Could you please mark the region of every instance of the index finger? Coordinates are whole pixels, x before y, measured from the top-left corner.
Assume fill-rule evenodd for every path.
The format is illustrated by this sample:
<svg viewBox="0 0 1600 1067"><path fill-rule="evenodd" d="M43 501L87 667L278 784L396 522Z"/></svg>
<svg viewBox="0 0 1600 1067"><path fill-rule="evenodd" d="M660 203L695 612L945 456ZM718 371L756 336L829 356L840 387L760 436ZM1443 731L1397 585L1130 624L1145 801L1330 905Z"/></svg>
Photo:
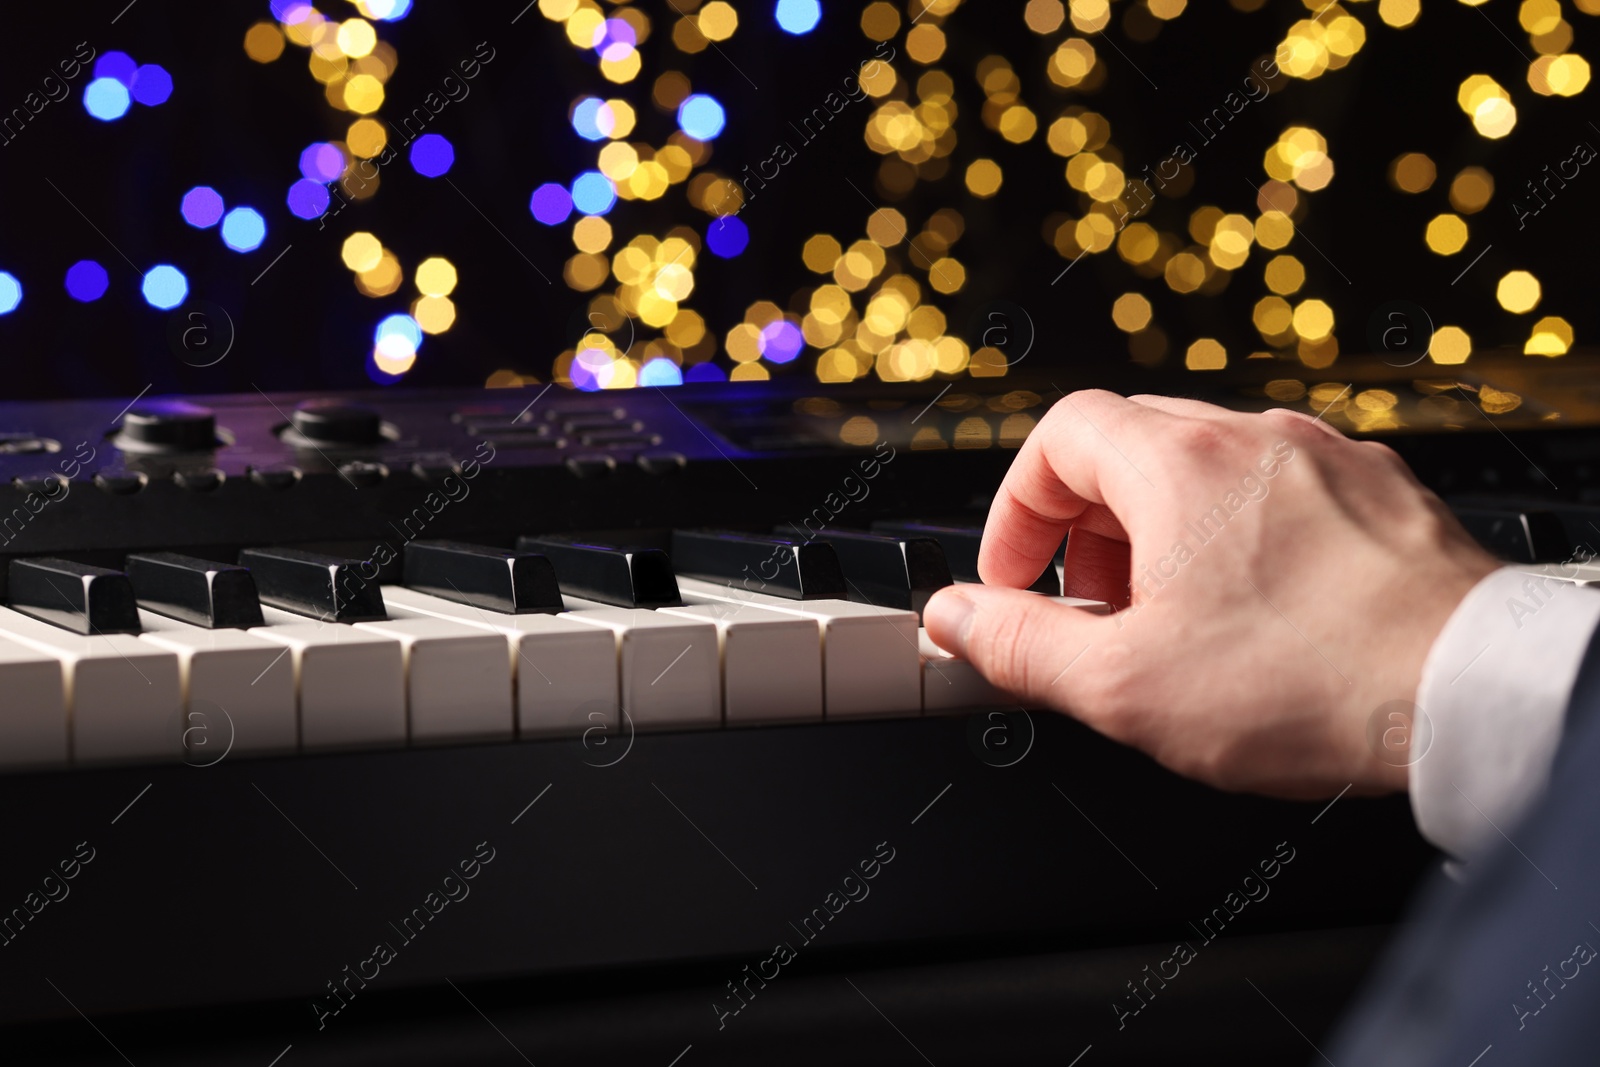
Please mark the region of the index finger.
<svg viewBox="0 0 1600 1067"><path fill-rule="evenodd" d="M1157 487L1136 464L1152 462L1147 444L1183 419L1105 391L1091 390L1072 393L1058 402L1031 433L1007 473L990 509L980 554L979 573L987 583L1023 588L1034 581L1051 559L1070 527L1099 505L1105 507L1126 527L1144 512L1156 495Z"/></svg>

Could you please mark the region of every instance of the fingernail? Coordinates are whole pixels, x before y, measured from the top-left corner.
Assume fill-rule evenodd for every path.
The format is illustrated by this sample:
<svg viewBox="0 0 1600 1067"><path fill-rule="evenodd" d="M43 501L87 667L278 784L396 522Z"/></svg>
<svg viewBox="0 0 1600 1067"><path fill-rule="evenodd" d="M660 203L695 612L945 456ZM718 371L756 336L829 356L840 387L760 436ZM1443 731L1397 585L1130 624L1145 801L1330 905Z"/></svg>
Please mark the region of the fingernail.
<svg viewBox="0 0 1600 1067"><path fill-rule="evenodd" d="M975 605L970 599L956 592L945 590L934 596L927 605L924 614L924 621L930 635L939 646L952 654L964 657L975 610Z"/></svg>

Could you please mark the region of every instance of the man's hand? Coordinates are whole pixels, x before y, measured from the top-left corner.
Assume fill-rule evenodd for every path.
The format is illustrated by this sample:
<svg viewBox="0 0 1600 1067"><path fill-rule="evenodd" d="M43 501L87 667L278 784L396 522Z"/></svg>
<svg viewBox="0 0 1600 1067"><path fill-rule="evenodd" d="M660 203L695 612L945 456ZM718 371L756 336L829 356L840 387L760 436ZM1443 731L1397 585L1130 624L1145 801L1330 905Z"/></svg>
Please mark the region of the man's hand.
<svg viewBox="0 0 1600 1067"><path fill-rule="evenodd" d="M1414 701L1425 656L1452 611L1474 584L1497 566L1387 446L1351 440L1309 416L1281 409L1247 416L1191 400L1085 391L1059 401L1026 441L991 506L979 564L986 585L947 587L929 602L924 620L934 640L1031 704L1059 709L1183 773L1222 788L1307 798L1334 794L1351 784L1365 793L1405 788L1407 771L1382 761L1367 740L1368 718L1389 700ZM1117 613L1101 617L1022 591L1043 571L1068 530L1065 594L1112 603Z"/></svg>

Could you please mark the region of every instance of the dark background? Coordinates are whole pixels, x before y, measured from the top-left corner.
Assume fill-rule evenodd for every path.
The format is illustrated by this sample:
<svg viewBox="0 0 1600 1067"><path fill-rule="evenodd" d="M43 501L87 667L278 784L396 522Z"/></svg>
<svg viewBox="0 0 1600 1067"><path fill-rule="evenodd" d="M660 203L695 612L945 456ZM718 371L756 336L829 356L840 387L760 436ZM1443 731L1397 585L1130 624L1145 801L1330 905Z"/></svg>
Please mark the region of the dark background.
<svg viewBox="0 0 1600 1067"><path fill-rule="evenodd" d="M477 385L500 367L545 378L590 298L562 282L572 226L543 227L526 208L532 189L593 167L597 148L574 135L566 111L580 95L626 96L641 116L631 140L663 145L675 123L648 102L654 77L675 68L726 104L729 122L708 165L728 175L768 157L776 140L873 52L855 4L825 3L822 25L802 38L778 31L770 3L739 0L740 28L732 39L688 57L671 45L672 6L640 2L654 24L638 79L616 87L534 7L512 24L524 1L468 3L420 0L404 21L376 25L400 56L380 118L404 114L483 41L497 53L463 102L450 104L433 124L458 150L450 181L418 177L403 160L383 169L381 191L326 224L293 218L283 200L306 144L341 138L354 115L328 107L297 46L266 66L244 55L245 29L269 15L267 3L65 2L7 5L0 77L0 113L8 113L82 42L166 66L177 85L168 103L101 124L81 106L88 70L0 151L0 266L23 281L23 305L0 321L5 398L199 392L370 387L365 367L375 323L411 302L415 264L428 255L446 255L460 270L455 328L426 340L408 386ZM967 2L943 21L951 46L937 65L956 79L960 138L948 175L893 201L875 183L880 158L861 138L873 101L853 105L745 210L751 249L731 262L701 254L691 301L720 339L759 298L783 304L820 280L801 265L801 243L819 229L850 243L872 209L844 181L905 212L914 230L944 205L963 211L968 230L952 252L968 269L968 285L953 298L927 292L959 335L997 298L1026 308L1040 331L1030 370L1116 368L1129 360L1127 338L1110 323L1110 301L1131 288L1148 294L1169 337L1168 366L1200 335L1224 341L1233 367L1265 345L1249 323L1266 257L1258 247L1220 296L1178 295L1108 253L1088 257L1053 287L1065 263L1042 234L1051 213L1082 214L1085 205L1044 143L1048 125L1064 107L1083 103L1106 115L1129 174L1157 164L1223 98L1308 10L1287 0L1245 14L1214 0L1193 4L1148 44L1127 36L1123 1L1096 46L1107 76L1096 92L1058 90L1044 75L1047 58L1072 27L1040 38L1024 26L1022 2ZM1464 326L1479 349L1521 343L1539 314L1566 316L1582 344L1594 324L1584 252L1596 214L1587 171L1521 233L1510 205L1514 190L1584 140L1600 146L1588 98L1536 97L1525 80L1533 50L1510 2L1478 8L1432 3L1408 30L1383 26L1373 3L1350 5L1369 37L1348 67L1306 82L1280 77L1271 98L1251 105L1194 161L1195 189L1180 201L1160 201L1145 221L1181 234L1189 213L1205 203L1253 216L1263 154L1287 124L1310 124L1327 137L1337 174L1329 188L1309 195L1292 252L1308 269L1302 294L1332 303L1342 352L1362 351L1373 310L1394 298L1418 301L1436 322ZM234 349L218 366L193 369L174 355L167 314L143 303L137 269L169 261L189 275L192 297L225 308L237 328ZM1421 242L1426 221L1447 206L1449 178L1471 163L1489 167L1498 185L1461 255L1437 257ZM1010 58L1041 127L1030 143L1012 146L983 125L975 65L992 52ZM179 198L200 183L264 214L269 232L260 250L241 256L180 219ZM358 228L376 233L406 266L403 288L381 301L359 295L339 257L340 241ZM1520 114L1514 133L1499 142L1481 138L1454 102L1462 78L1487 72L1510 91ZM610 215L619 249L634 234L709 223L677 184L661 201L620 202ZM1494 304L1494 281L1511 268L1532 269L1545 288L1537 313L1514 317ZM1387 183L1388 162L1403 151L1426 151L1439 165L1439 180L1423 195L1398 194ZM61 280L79 258L95 258L112 274L109 294L88 306L68 298ZM961 183L966 163L984 154L1003 164L1006 184L995 200L974 200ZM1596 32L1590 18L1565 5L1580 55ZM924 70L904 53L904 18L894 63L905 87ZM773 374L812 377L816 350ZM345 0L323 0L322 11L336 20L357 14ZM1489 242L1494 248L1456 285L1450 281ZM291 243L293 247L256 285L251 282Z"/></svg>

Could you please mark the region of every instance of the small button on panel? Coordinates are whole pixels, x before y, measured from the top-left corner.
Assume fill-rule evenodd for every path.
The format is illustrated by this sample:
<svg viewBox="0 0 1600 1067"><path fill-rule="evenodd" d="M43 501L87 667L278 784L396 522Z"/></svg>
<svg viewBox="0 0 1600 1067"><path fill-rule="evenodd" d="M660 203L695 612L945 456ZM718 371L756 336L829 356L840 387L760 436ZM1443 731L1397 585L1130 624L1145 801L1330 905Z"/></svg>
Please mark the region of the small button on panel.
<svg viewBox="0 0 1600 1067"><path fill-rule="evenodd" d="M607 477L616 470L616 461L610 456L601 454L599 455L579 455L569 458L566 465L571 472L579 478L592 479Z"/></svg>
<svg viewBox="0 0 1600 1067"><path fill-rule="evenodd" d="M193 492L204 493L212 492L221 487L227 477L223 472L215 468L207 468L196 470L180 470L173 474L173 481L182 488Z"/></svg>
<svg viewBox="0 0 1600 1067"><path fill-rule="evenodd" d="M681 472L687 465L687 457L681 453L668 451L639 454L635 462L646 473L656 476L669 476Z"/></svg>
<svg viewBox="0 0 1600 1067"><path fill-rule="evenodd" d="M616 405L590 404L592 405L568 405L547 409L543 416L546 421L553 422L567 420L597 420L603 423L615 423L627 417L626 409Z"/></svg>
<svg viewBox="0 0 1600 1067"><path fill-rule="evenodd" d="M101 472L94 475L94 484L101 490L112 495L132 495L142 490L148 483L148 476L141 472Z"/></svg>
<svg viewBox="0 0 1600 1067"><path fill-rule="evenodd" d="M382 483L387 477L389 472L387 467L381 463L366 461L352 461L341 464L338 468L340 475L357 488L372 488Z"/></svg>
<svg viewBox="0 0 1600 1067"><path fill-rule="evenodd" d="M264 488L279 491L287 489L298 483L302 476L298 467L286 466L251 467L248 474L253 483Z"/></svg>
<svg viewBox="0 0 1600 1067"><path fill-rule="evenodd" d="M59 442L49 438L23 433L0 433L0 455L20 455L60 452L61 446Z"/></svg>
<svg viewBox="0 0 1600 1067"><path fill-rule="evenodd" d="M654 435L642 435L634 432L613 430L581 434L580 443L586 447L617 449L634 449L651 448L660 444L661 439Z"/></svg>
<svg viewBox="0 0 1600 1067"><path fill-rule="evenodd" d="M66 495L70 487L67 479L58 474L47 474L33 477L18 477L13 479L13 485L20 490L51 499L56 499Z"/></svg>

